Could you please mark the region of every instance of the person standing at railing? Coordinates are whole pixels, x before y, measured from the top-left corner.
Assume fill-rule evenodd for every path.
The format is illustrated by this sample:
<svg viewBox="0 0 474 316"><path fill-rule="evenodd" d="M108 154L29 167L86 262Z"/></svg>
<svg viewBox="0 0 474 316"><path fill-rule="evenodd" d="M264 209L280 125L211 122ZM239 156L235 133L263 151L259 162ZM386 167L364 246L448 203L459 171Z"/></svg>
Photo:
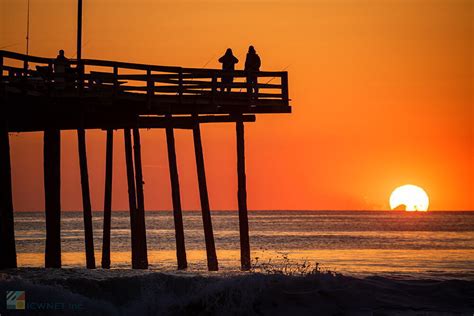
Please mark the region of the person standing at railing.
<svg viewBox="0 0 474 316"><path fill-rule="evenodd" d="M257 72L260 70L261 62L260 58L253 46L250 46L246 57L245 65L245 69L244 69L247 73L247 92L251 94L255 91L255 98L259 97L258 96L258 81Z"/></svg>
<svg viewBox="0 0 474 316"><path fill-rule="evenodd" d="M64 50L61 49L54 62L54 79L56 86L57 89L64 90L66 87L66 82L71 71L70 67L70 63L69 59L65 56Z"/></svg>
<svg viewBox="0 0 474 316"><path fill-rule="evenodd" d="M226 73L222 75L222 79L221 80L222 84L221 91L223 91L227 88L227 92L231 92L231 85L233 82L234 77L233 73L235 69L235 64L239 62L239 61L233 54L232 49L228 48L223 56L219 58L218 62L222 63L222 70Z"/></svg>

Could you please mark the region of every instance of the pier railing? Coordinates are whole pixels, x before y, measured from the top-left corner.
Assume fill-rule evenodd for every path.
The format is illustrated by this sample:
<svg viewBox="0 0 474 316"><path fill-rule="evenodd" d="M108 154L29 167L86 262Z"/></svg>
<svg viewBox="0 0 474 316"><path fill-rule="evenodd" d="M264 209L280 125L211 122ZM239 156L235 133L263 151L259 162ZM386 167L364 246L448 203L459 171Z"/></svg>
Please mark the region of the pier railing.
<svg viewBox="0 0 474 316"><path fill-rule="evenodd" d="M144 99L151 103L156 99L174 104L189 103L227 105L264 105L289 106L288 81L287 72L273 72L265 71L250 73L241 70L237 70L230 73L215 69L206 69L163 66L90 59L81 60L70 60L71 67L70 71L66 76L66 91L72 92L80 90L83 96L106 97L130 97L138 99ZM32 90L35 94L49 93L60 85L54 72L55 58L36 57L7 51L0 51L0 64L1 84L10 91L27 93ZM258 83L253 85L247 82L248 75L256 77ZM233 76L233 83L224 83L222 78Z"/></svg>

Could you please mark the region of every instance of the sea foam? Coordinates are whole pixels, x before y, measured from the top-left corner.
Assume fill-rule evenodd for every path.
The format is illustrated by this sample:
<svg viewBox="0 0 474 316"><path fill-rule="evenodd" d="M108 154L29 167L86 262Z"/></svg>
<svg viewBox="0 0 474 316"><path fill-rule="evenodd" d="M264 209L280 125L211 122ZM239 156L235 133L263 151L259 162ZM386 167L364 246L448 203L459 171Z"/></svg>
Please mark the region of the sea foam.
<svg viewBox="0 0 474 316"><path fill-rule="evenodd" d="M2 271L0 282L0 291L25 291L28 314L69 315L145 315L324 315L346 314L355 315L370 315L380 313L385 315L400 314L428 314L432 315L459 314L471 315L474 308L474 282L462 280L398 280L380 277L357 278L325 273L302 276L291 276L279 274L243 273L208 273L198 274L186 272L167 272L124 270L46 269L18 269ZM5 301L0 300L0 310L6 310Z"/></svg>

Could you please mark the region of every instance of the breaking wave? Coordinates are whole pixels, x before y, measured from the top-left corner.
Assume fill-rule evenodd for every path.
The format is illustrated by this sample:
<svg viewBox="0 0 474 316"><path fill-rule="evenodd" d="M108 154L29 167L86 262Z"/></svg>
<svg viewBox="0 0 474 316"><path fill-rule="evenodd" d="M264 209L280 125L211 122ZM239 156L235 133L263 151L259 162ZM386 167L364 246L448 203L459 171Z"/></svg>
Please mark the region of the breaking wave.
<svg viewBox="0 0 474 316"><path fill-rule="evenodd" d="M379 313L388 315L400 313L418 315L427 313L431 315L460 314L472 315L474 308L474 282L463 280L401 280L378 277L357 278L327 273L302 276L292 276L276 274L244 273L211 273L203 274L126 270L45 269L18 269L4 271L0 275L0 291L26 291L26 307L31 315L104 315L287 315L371 315ZM6 302L1 299L0 310L6 310Z"/></svg>

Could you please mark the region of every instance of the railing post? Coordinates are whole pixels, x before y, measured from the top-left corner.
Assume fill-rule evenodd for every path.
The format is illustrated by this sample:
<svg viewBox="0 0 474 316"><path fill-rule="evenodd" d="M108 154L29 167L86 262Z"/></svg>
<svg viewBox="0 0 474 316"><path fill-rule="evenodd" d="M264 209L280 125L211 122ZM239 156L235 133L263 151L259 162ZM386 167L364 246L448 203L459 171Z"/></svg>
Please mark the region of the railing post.
<svg viewBox="0 0 474 316"><path fill-rule="evenodd" d="M4 88L4 83L3 68L4 60L3 53L0 52L0 98L3 98L4 96L5 89ZM0 102L2 102L4 101L0 99ZM4 105L0 103L0 106L2 106Z"/></svg>
<svg viewBox="0 0 474 316"><path fill-rule="evenodd" d="M217 76L216 72L212 72L212 105L215 105L215 101L217 90Z"/></svg>
<svg viewBox="0 0 474 316"><path fill-rule="evenodd" d="M179 102L181 104L182 104L183 90L183 72L181 68L180 67L178 81L179 81L178 84Z"/></svg>
<svg viewBox="0 0 474 316"><path fill-rule="evenodd" d="M52 92L53 86L52 82L53 80L53 62L49 62L48 65L48 72L47 89L47 93L48 97L50 97Z"/></svg>
<svg viewBox="0 0 474 316"><path fill-rule="evenodd" d="M119 67L115 66L113 68L113 98L117 98L116 97L118 93L119 86L118 81L118 68Z"/></svg>
<svg viewBox="0 0 474 316"><path fill-rule="evenodd" d="M288 74L289 73L286 72L282 73L281 81L282 91L282 100L283 100L285 105L289 105L289 100L288 81Z"/></svg>
<svg viewBox="0 0 474 316"><path fill-rule="evenodd" d="M77 71L78 81L78 95L81 96L82 96L82 94L84 86L84 74L85 68L82 60L80 58L77 62L77 68L76 66Z"/></svg>
<svg viewBox="0 0 474 316"><path fill-rule="evenodd" d="M28 56L25 56L23 68L24 74L23 72L24 77L27 77L28 69L29 65L28 60Z"/></svg>
<svg viewBox="0 0 474 316"><path fill-rule="evenodd" d="M27 90L28 78L27 79L28 73L28 56L25 56L24 58L23 73L22 80L22 84L21 91L23 95L25 95L27 94Z"/></svg>
<svg viewBox="0 0 474 316"><path fill-rule="evenodd" d="M253 87L251 82L250 71L247 71L246 74L247 98L250 106L251 102L252 104L253 91Z"/></svg>
<svg viewBox="0 0 474 316"><path fill-rule="evenodd" d="M152 80L151 73L151 69L147 69L147 108L149 109L151 108L151 104L152 98L154 94L154 81Z"/></svg>
<svg viewBox="0 0 474 316"><path fill-rule="evenodd" d="M4 53L0 52L0 96L3 96L3 67L4 59L3 54Z"/></svg>

